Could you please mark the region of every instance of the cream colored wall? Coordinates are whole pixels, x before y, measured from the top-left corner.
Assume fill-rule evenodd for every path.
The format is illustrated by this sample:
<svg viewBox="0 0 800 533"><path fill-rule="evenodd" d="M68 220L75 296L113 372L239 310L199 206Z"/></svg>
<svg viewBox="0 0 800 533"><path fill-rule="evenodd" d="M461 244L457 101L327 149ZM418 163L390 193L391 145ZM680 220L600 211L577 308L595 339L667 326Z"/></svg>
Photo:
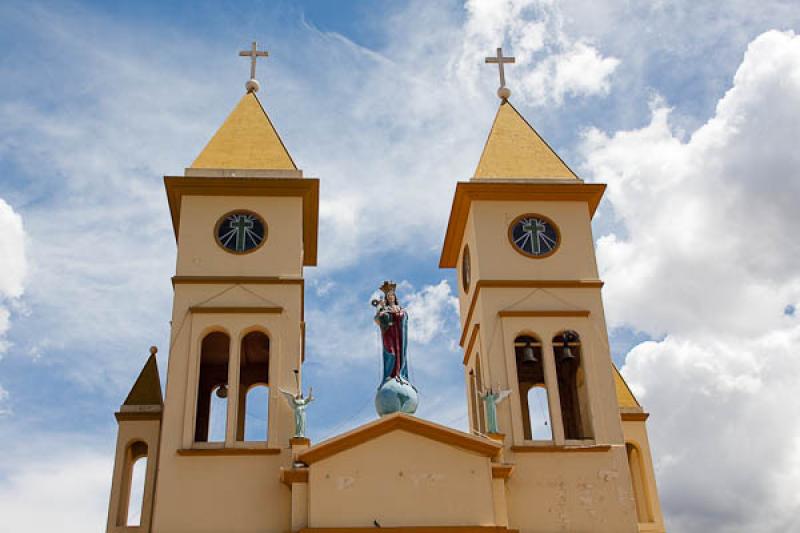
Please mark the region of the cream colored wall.
<svg viewBox="0 0 800 533"><path fill-rule="evenodd" d="M164 448L192 447L201 341L209 332L217 330L226 332L231 338L229 361L229 379L227 444L232 446L235 427L231 415L236 412L240 341L243 336L253 330L264 331L270 338L270 388L269 409L270 417L268 431L271 447L287 445L293 426L291 410L278 393L278 389L295 390L293 369L301 369L302 335L300 326L301 314L301 285L180 284L176 287L172 322L174 339L168 367L164 420ZM189 307L205 301L205 306L225 307L278 305L283 307L282 314L240 313L191 313Z"/></svg>
<svg viewBox="0 0 800 533"><path fill-rule="evenodd" d="M305 482L299 482L291 484L291 531L298 531L308 527L308 484Z"/></svg>
<svg viewBox="0 0 800 533"><path fill-rule="evenodd" d="M593 431L596 442L621 444L622 436L617 410L607 333L600 290L595 288L482 288L467 328L465 350L475 324L480 324L479 340L472 349L482 354L483 380L485 384L514 390L512 397L498 406L499 429L511 436L510 442L522 445L523 435L513 345L514 338L523 333L534 334L544 342L545 372L548 382L556 383L551 341L553 336L564 329L574 329L581 335L583 363L586 374ZM466 318L477 282L482 279L501 280L596 280L598 276L588 209L585 202L520 202L474 201L467 221L464 240L471 250L472 281L469 293L465 293L459 282L459 295L462 323ZM508 226L518 216L526 213L538 213L551 219L559 228L561 243L556 253L544 259L529 258L515 251L508 239ZM589 317L499 317L499 311L589 311ZM563 443L556 387L548 386L548 391L554 439L558 445Z"/></svg>
<svg viewBox="0 0 800 533"><path fill-rule="evenodd" d="M491 467L488 458L403 431L394 431L311 465L309 480L309 527L373 527L373 519L385 527L420 526L495 525Z"/></svg>
<svg viewBox="0 0 800 533"><path fill-rule="evenodd" d="M524 531L616 532L636 531L636 513L615 392L601 293L599 288L502 288L484 287L480 291L465 338L465 349L477 323L481 327L473 351L481 354L484 384L514 391L509 398L498 405L498 423L506 438L505 460L515 464L513 475L507 483L509 527ZM459 295L462 323L466 318L476 285L481 280L597 280L598 276L588 209L585 202L510 202L474 201L467 222L464 239L471 251L472 282L467 294L459 282ZM552 337L567 328L580 333L593 439L581 441L565 441L560 412ZM524 438L513 342L519 334L533 334L542 340L553 440L545 442L529 442ZM529 258L515 251L508 240L508 226L518 215L536 212L553 220L560 232L561 244L556 253L544 259ZM589 311L588 317L576 316L499 317L501 311L575 312ZM549 451L515 452L512 446L590 446L592 451L565 451L555 447ZM611 445L610 450L597 445Z"/></svg>
<svg viewBox="0 0 800 533"><path fill-rule="evenodd" d="M598 452L544 452L516 454L513 459L515 466L512 477L508 481L509 527L525 533L564 531L572 533L629 533L637 531L636 517L624 446L613 446L610 451Z"/></svg>
<svg viewBox="0 0 800 533"><path fill-rule="evenodd" d="M123 420L119 422L113 476L106 533L144 533L149 532L153 508L153 496L156 471L158 463L158 452L160 420ZM127 505L127 498L131 486L125 487L124 483L130 483L129 479L124 479L124 470L126 466L126 453L129 446L138 441L143 441L147 446L147 465L145 475L144 494L140 518L140 527L118 526L121 521L120 511L121 505Z"/></svg>
<svg viewBox="0 0 800 533"><path fill-rule="evenodd" d="M543 359L553 433L556 444L564 444L560 412L552 338L559 332L569 328L581 336L581 359L585 375L592 432L595 442L605 444L622 444L622 436L604 321L594 314L600 311L590 309L599 305L599 291L595 289L558 289L557 295L563 307L565 300L590 310L590 317L499 317L497 312L504 309L549 310L555 304L553 295L543 289L537 289L520 303L520 289L491 289L481 293L484 312L477 317L481 322L479 349L483 355L484 383L514 391L508 400L498 405L498 418L500 429L510 437L509 443L523 444L524 438L513 342L516 337L523 334L534 334L541 339Z"/></svg>
<svg viewBox="0 0 800 533"><path fill-rule="evenodd" d="M177 266L177 275L272 276L300 276L302 271L302 199L298 197L214 196L184 196L182 201ZM254 211L263 218L267 225L267 242L253 253L237 255L226 252L216 243L214 232L218 220L225 214L238 209Z"/></svg>
<svg viewBox="0 0 800 533"><path fill-rule="evenodd" d="M279 467L289 465L289 451L273 456L226 456L188 457L171 454L159 473L159 486L154 529L154 533L255 533L288 531L290 527L291 497L289 489L279 482Z"/></svg>
<svg viewBox="0 0 800 533"><path fill-rule="evenodd" d="M302 339L302 285L296 282L271 284L247 283L176 283L173 306L171 345L168 368L153 531L157 533L220 531L243 533L288 531L290 527L291 501L289 488L280 483L280 468L292 464L287 442L293 433L293 414L277 389L296 390L293 369L301 369ZM226 197L205 197L183 196L177 267L177 276L277 276L297 281L302 278L302 201L298 198ZM211 331L225 331L230 337L226 439L224 443L193 443L200 348L203 337ZM265 332L270 337L268 442L239 442L235 441L241 338L254 329ZM220 216L235 209L252 210L261 215L268 225L267 243L252 254L236 255L224 251L216 244L213 230ZM179 450L212 448L227 455L197 456L178 455ZM236 308L281 307L281 313L243 313ZM263 448L276 449L277 455L263 455ZM196 306L207 309L201 313L190 310ZM230 308L223 313L208 308ZM230 449L244 455L230 455Z"/></svg>
<svg viewBox="0 0 800 533"><path fill-rule="evenodd" d="M570 280L597 279L598 275L595 256L588 208L586 202L527 201L523 202L473 201L471 212L471 224L468 224L469 240L473 240L475 246L470 246L473 258L480 257L477 265L473 264L473 280L486 279L547 279ZM558 228L561 236L561 243L556 253L543 259L530 258L519 253L512 247L508 238L508 227L514 219L526 213L536 213L550 218Z"/></svg>
<svg viewBox="0 0 800 533"><path fill-rule="evenodd" d="M622 421L625 442L633 443L639 451L644 472L644 476L646 485L647 500L653 517L653 521L649 523L640 523L639 526L640 531L663 533L665 528L655 477L651 452L646 427L645 421Z"/></svg>
<svg viewBox="0 0 800 533"><path fill-rule="evenodd" d="M485 382L514 391L507 400L498 405L498 420L501 432L506 432L506 460L516 465L512 478L508 482L508 507L510 527L526 531L599 531L618 532L634 530L636 517L631 484L617 408L615 391L604 330L595 328L591 318L504 318L484 321L490 327L481 326L481 346ZM549 445L612 445L611 451L564 452L560 451L515 452L512 446L529 446L549 443L525 441L513 349L514 338L523 333L536 333L542 339L545 373L548 389L551 426L554 438ZM573 329L581 335L583 364L585 369L592 425L593 439L584 441L565 441L561 419L554 360L550 338L562 329ZM502 308L502 302L514 300L513 290L491 290L481 295L485 308ZM583 289L571 289L575 300L596 300Z"/></svg>
<svg viewBox="0 0 800 533"><path fill-rule="evenodd" d="M231 456L189 457L177 455L177 450L191 448L285 448L293 431L293 414L277 389L295 390L293 368L299 368L302 349L300 325L300 285L252 285L240 294L236 287L225 294L234 299L252 298L251 291L285 307L283 314L192 314L187 311L190 304L223 290L226 286L206 285L177 285L173 326L176 337L169 364L161 454L163 459L158 480L158 501L154 531L166 533L185 531L229 531L233 532L282 531L288 528L291 503L288 488L279 483L279 469L290 465L291 459L287 450L276 456ZM270 336L269 443L235 442L240 339L255 328ZM206 334L215 330L226 331L230 337L228 415L225 443L193 443L194 423L201 340ZM238 519L232 524L230 512L225 509L239 509ZM205 490L209 484L225 490ZM243 305L254 305L249 300Z"/></svg>

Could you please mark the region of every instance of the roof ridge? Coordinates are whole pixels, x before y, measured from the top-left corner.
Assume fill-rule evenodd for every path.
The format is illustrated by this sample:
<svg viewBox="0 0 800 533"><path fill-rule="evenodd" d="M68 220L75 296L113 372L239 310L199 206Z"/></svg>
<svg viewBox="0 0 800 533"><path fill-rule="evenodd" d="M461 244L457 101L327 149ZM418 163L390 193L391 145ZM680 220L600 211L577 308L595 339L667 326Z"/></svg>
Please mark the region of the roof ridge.
<svg viewBox="0 0 800 533"><path fill-rule="evenodd" d="M430 421L411 416L403 413L393 413L349 431L326 440L306 450L299 455L299 459L308 464L321 460L397 430L403 430L440 442L474 452L493 457L503 446L494 441L476 436Z"/></svg>

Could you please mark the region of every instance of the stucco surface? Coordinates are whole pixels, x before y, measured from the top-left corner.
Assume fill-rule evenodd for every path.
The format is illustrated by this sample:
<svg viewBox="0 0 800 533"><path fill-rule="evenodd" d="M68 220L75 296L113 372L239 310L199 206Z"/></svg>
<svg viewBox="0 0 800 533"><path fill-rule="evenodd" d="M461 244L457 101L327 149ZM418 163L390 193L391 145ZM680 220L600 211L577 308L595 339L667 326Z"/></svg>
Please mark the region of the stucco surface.
<svg viewBox="0 0 800 533"><path fill-rule="evenodd" d="M471 215L464 241L473 243L470 247L473 260L479 258L473 266L473 283L483 279L526 280L596 280L598 276L588 207L585 202L527 201L476 201L472 203ZM551 219L557 227L560 235L560 243L556 252L545 258L532 258L515 251L509 240L508 233L510 224L519 216L524 214L539 214Z"/></svg>
<svg viewBox="0 0 800 533"><path fill-rule="evenodd" d="M643 470L642 477L644 478L646 505L649 509L652 520L647 523L640 523L640 531L665 532L665 525L660 503L649 441L645 421L622 421L625 442L633 444L640 453L641 466Z"/></svg>
<svg viewBox="0 0 800 533"><path fill-rule="evenodd" d="M176 275L273 276L300 276L302 271L303 215L302 199L298 197L216 196L187 196L183 198ZM234 210L246 210L254 212L263 219L267 227L266 242L252 253L234 254L225 250L216 242L214 231L217 223L222 216Z"/></svg>
<svg viewBox="0 0 800 533"><path fill-rule="evenodd" d="M372 527L376 519L382 526L435 526L494 525L491 466L487 457L401 430L396 430L311 465L309 480L309 527Z"/></svg>
<svg viewBox="0 0 800 533"><path fill-rule="evenodd" d="M609 452L571 452L516 454L514 460L516 464L514 474L508 483L509 527L532 533L562 531L573 533L593 533L600 532L629 533L637 531L636 515L624 447L615 445Z"/></svg>
<svg viewBox="0 0 800 533"><path fill-rule="evenodd" d="M159 533L258 533L266 531L288 531L290 524L290 492L280 482L277 474L280 467L288 462L287 456L246 456L176 457L173 452L160 471L155 519L153 531Z"/></svg>

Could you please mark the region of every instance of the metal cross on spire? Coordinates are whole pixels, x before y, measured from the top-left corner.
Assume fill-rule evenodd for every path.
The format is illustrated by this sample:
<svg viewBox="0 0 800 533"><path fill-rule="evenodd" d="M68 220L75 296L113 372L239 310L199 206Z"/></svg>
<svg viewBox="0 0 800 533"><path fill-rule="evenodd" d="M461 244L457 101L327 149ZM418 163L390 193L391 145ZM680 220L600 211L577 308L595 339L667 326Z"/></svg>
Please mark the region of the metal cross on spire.
<svg viewBox="0 0 800 533"><path fill-rule="evenodd" d="M253 41L250 50L242 51L239 52L239 56L246 57L250 57L251 63L250 74L250 78L246 84L246 88L248 92L255 92L259 90L260 86L257 80L255 79L256 63L258 57L266 57L269 55L268 51L261 51L257 50L257 45L256 41Z"/></svg>
<svg viewBox="0 0 800 533"><path fill-rule="evenodd" d="M498 96L505 101L510 96L511 92L506 86L504 68L504 63L512 64L516 62L514 57L503 56L502 47L497 47L497 55L493 57L485 57L485 63L490 64L498 64L500 80L500 87L498 90Z"/></svg>

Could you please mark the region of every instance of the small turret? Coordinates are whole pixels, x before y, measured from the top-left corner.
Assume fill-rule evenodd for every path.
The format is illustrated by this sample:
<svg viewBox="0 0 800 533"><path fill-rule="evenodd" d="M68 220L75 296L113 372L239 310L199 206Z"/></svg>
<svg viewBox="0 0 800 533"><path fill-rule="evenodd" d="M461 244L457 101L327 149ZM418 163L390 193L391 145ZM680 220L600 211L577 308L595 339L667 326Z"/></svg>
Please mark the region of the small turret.
<svg viewBox="0 0 800 533"><path fill-rule="evenodd" d="M135 525L140 532L149 533L151 529L153 503L158 457L158 445L161 427L163 400L156 359L157 349L154 345L150 350L150 355L119 411L115 413L118 424L118 432L107 527L107 533L130 531L129 527ZM141 498L141 507L133 509L131 503L139 501L139 494L132 494L134 473L134 465L144 473L143 487L139 487Z"/></svg>

